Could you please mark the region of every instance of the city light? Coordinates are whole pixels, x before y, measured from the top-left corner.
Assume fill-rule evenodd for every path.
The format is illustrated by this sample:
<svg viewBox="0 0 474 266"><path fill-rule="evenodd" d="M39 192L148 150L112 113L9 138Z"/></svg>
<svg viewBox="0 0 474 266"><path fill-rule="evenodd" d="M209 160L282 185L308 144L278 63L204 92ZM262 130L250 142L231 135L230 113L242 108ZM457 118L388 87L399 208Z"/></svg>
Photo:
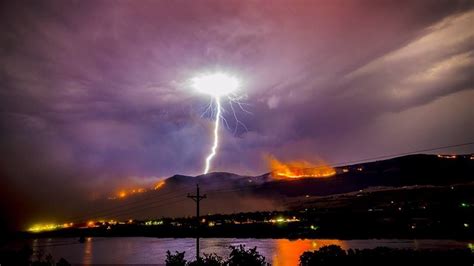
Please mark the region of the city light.
<svg viewBox="0 0 474 266"><path fill-rule="evenodd" d="M30 232L37 233L46 231L50 231L58 229L62 227L62 225L54 224L36 224L27 229Z"/></svg>
<svg viewBox="0 0 474 266"><path fill-rule="evenodd" d="M45 224L35 224L26 230L32 233L38 233L48 231L50 231L62 229L69 228L74 226L74 223L70 222L69 223L57 224L51 224L53 223Z"/></svg>
<svg viewBox="0 0 474 266"><path fill-rule="evenodd" d="M278 217L274 219L270 219L269 222L274 223L285 223L298 222L301 220L299 219L294 216L290 218L280 217Z"/></svg>
<svg viewBox="0 0 474 266"><path fill-rule="evenodd" d="M163 224L163 221L159 221L149 220L150 221L146 221L145 224L147 226L151 226L154 225L152 226L161 225Z"/></svg>

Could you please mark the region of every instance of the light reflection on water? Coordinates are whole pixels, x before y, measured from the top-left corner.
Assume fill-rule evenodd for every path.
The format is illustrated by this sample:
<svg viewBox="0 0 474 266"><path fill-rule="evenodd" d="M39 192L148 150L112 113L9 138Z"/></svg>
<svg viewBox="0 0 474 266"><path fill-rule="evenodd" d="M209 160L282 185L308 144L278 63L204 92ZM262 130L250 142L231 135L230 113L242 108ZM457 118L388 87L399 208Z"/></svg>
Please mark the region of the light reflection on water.
<svg viewBox="0 0 474 266"><path fill-rule="evenodd" d="M88 237L84 243L83 263L86 264L92 264L93 260L92 259L93 251L92 244L93 246L93 241L91 237Z"/></svg>
<svg viewBox="0 0 474 266"><path fill-rule="evenodd" d="M276 248L272 255L273 265L277 266L292 265L297 265L299 261L299 257L303 252L307 251L316 250L323 246L333 245L337 245L344 249L347 249L347 245L345 241L339 240L329 240L325 239L311 240L299 240L293 241L286 239L276 239Z"/></svg>
<svg viewBox="0 0 474 266"><path fill-rule="evenodd" d="M191 238L177 239L164 239L141 237L118 237L114 238L86 238L85 242L80 244L77 238L37 239L28 241L35 252L42 249L45 254L51 253L56 260L62 257L74 264L78 263L83 264L129 264L164 263L167 250L173 251L185 251L187 260L193 259L195 255L195 240ZM267 258L266 260L276 266L297 265L299 261L299 256L305 251L316 250L323 246L332 245L337 245L344 249L355 249L374 248L378 246L383 246L395 248L404 248L421 249L426 248L435 249L468 248L470 241L440 240L408 240L386 239L352 240L322 239L291 240L285 239L247 239L225 238L203 238L201 242L201 253L215 253L223 257L229 256L230 251L228 247L243 244L248 248L257 247L258 252Z"/></svg>

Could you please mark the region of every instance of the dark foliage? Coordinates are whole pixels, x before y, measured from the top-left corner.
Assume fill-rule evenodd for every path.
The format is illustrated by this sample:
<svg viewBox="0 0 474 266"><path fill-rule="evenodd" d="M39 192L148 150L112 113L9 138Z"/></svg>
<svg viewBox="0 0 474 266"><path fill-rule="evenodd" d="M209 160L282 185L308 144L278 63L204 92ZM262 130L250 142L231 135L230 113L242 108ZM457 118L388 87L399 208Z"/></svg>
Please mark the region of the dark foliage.
<svg viewBox="0 0 474 266"><path fill-rule="evenodd" d="M384 247L380 247L373 249L354 250L350 248L347 252L341 249L339 246L331 245L322 248L316 251L308 251L303 253L300 257L300 266L310 266L314 265L321 266L344 265L390 265L397 266L405 264L410 265L473 265L474 261L474 254L468 249L462 249L441 251L437 250L419 250L395 249Z"/></svg>
<svg viewBox="0 0 474 266"><path fill-rule="evenodd" d="M204 254L204 258L201 257L199 260L195 261L193 261L187 264L189 266L219 266L226 265L225 262L222 257L218 256L215 254Z"/></svg>
<svg viewBox="0 0 474 266"><path fill-rule="evenodd" d="M62 258L56 263L54 259L51 254L45 255L44 251L40 250L35 254L33 256L33 250L29 246L25 246L18 251L10 251L0 252L0 265L29 266L65 266L72 265L63 258Z"/></svg>
<svg viewBox="0 0 474 266"><path fill-rule="evenodd" d="M230 249L232 250L227 261L227 265L232 266L241 266L246 265L251 266L270 265L265 261L265 257L259 254L256 247L246 250L244 245L238 245L240 246L236 247L231 246Z"/></svg>
<svg viewBox="0 0 474 266"><path fill-rule="evenodd" d="M165 262L167 266L182 266L186 265L187 261L184 258L185 252L181 252L175 251L175 253L173 256L169 250L168 249Z"/></svg>
<svg viewBox="0 0 474 266"><path fill-rule="evenodd" d="M215 254L204 254L204 257L192 262L187 262L184 258L185 252L177 252L177 250L173 256L170 251L167 251L166 266L186 266L184 265L192 266L257 266L266 266L270 264L265 261L265 257L259 254L257 247L246 249L244 245L240 245L237 247L230 246L231 252L227 260Z"/></svg>

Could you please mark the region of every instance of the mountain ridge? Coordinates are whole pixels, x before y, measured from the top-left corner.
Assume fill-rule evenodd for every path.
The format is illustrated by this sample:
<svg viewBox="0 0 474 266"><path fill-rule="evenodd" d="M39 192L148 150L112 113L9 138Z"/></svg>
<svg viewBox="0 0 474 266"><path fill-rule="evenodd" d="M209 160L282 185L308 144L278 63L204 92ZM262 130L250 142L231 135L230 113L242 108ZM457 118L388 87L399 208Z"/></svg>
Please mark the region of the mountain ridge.
<svg viewBox="0 0 474 266"><path fill-rule="evenodd" d="M156 190L152 190L123 199L103 202L104 205L119 207L140 200L149 201L149 207L135 217L184 216L193 214L194 207L185 196L189 193L196 194L195 185L199 184L201 194L207 194L207 199L202 202L202 213L231 213L257 211L285 210L291 201L301 198L309 200L318 197L349 193L365 190L374 187L387 187L400 188L418 185L425 185L448 186L454 184L474 182L474 156L470 154L453 156L449 155L433 155L417 154L376 161L336 167L336 175L329 177L319 178L309 177L294 179L274 179L270 173L254 176L239 175L227 172L214 172L204 175L192 176L176 174L164 180L164 185Z"/></svg>

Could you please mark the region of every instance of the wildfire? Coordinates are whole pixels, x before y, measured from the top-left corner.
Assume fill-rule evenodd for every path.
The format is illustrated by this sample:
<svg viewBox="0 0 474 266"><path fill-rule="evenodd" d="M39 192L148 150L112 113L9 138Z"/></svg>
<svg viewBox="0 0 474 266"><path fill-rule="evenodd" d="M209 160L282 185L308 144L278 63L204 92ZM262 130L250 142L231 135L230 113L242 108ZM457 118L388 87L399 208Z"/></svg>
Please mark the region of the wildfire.
<svg viewBox="0 0 474 266"><path fill-rule="evenodd" d="M146 189L142 188L135 188L137 189L120 190L116 195L116 197L109 197L109 199L115 199L120 198L118 199L123 199L130 195L143 193L147 191Z"/></svg>
<svg viewBox="0 0 474 266"><path fill-rule="evenodd" d="M163 180L159 182L154 186L154 190L157 190L161 188L165 185L165 180Z"/></svg>
<svg viewBox="0 0 474 266"><path fill-rule="evenodd" d="M165 180L161 180L148 188L134 188L124 189L120 190L113 195L108 197L109 200L124 199L134 195L145 193L145 192L153 190L158 190L162 188L165 184Z"/></svg>
<svg viewBox="0 0 474 266"><path fill-rule="evenodd" d="M314 164L304 160L300 161L296 161L284 162L280 161L272 156L268 156L268 160L271 171L273 177L277 179L288 179L286 178L295 179L305 177L323 178L330 177L336 174L335 169L330 166L322 164Z"/></svg>

